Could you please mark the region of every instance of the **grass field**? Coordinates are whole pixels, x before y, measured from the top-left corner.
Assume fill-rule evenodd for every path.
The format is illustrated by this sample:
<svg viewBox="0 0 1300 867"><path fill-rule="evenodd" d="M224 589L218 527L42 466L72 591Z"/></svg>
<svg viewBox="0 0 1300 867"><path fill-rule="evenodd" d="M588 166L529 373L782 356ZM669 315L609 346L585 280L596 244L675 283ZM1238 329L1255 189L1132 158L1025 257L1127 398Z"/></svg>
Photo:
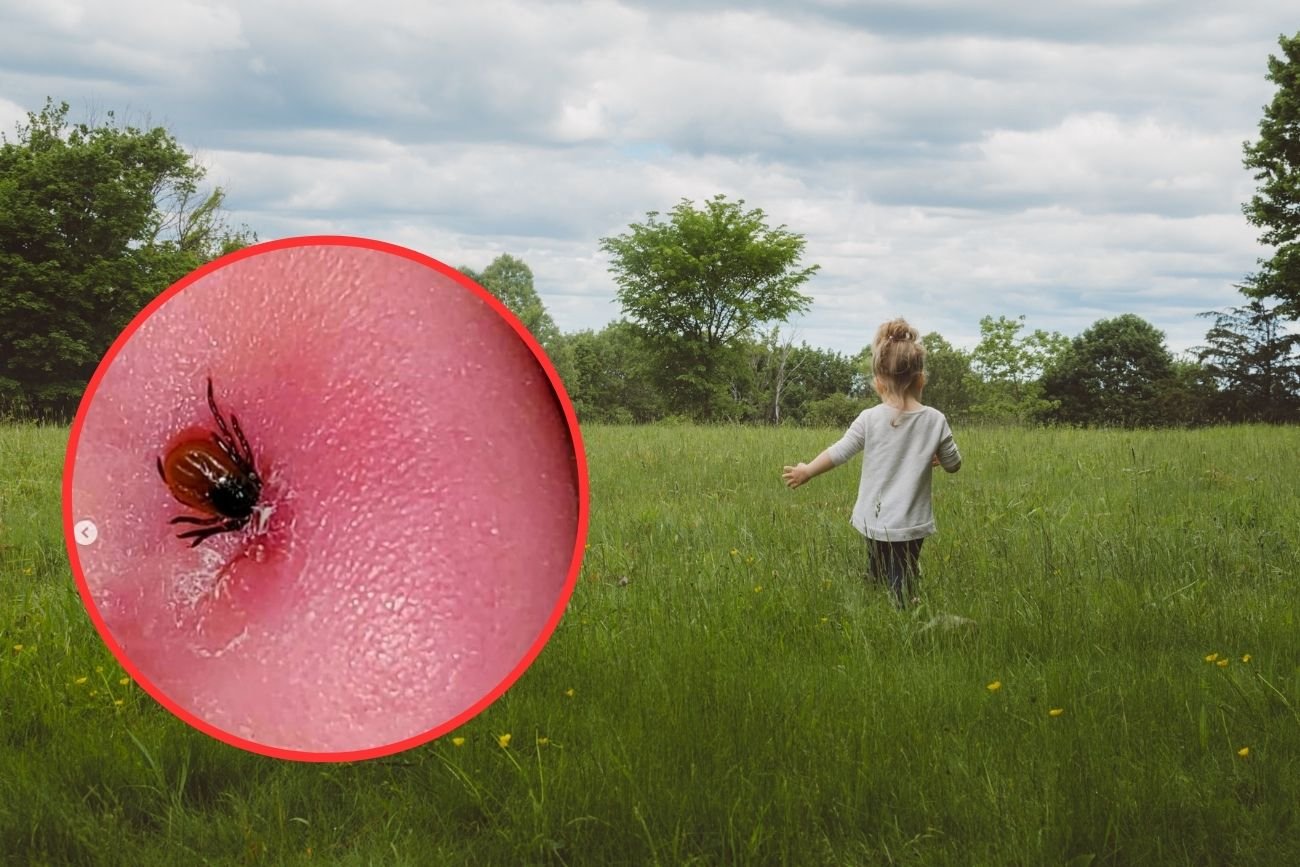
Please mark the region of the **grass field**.
<svg viewBox="0 0 1300 867"><path fill-rule="evenodd" d="M188 729L128 682L89 624L70 576L60 532L59 481L66 428L3 426L0 438L0 863L99 864L789 863L806 864L1300 864L1300 496L1300 430L1256 428L1179 432L958 430L966 467L934 481L939 532L922 551L922 606L895 613L882 588L864 583L865 547L846 521L856 490L858 461L791 493L779 484L780 465L814 457L839 432L728 428L590 428L586 433L592 483L590 549L568 612L537 662L498 703L450 737L389 759L348 765L298 765L246 754Z"/></svg>

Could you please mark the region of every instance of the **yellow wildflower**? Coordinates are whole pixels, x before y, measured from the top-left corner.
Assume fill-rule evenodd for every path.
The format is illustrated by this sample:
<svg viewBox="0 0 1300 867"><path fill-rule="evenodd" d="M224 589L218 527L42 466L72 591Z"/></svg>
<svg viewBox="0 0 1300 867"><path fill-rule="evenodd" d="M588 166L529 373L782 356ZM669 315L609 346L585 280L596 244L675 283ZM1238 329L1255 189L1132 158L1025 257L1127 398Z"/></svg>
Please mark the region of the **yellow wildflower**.
<svg viewBox="0 0 1300 867"><path fill-rule="evenodd" d="M575 688L569 688L565 693L566 697L573 698L575 695Z"/></svg>
<svg viewBox="0 0 1300 867"><path fill-rule="evenodd" d="M1228 666L1229 661L1226 657L1222 659L1218 660L1215 664L1219 667L1223 668Z"/></svg>
<svg viewBox="0 0 1300 867"><path fill-rule="evenodd" d="M995 681L989 683L986 687L989 691L994 692L1000 689L1002 685L1000 681L995 680Z"/></svg>
<svg viewBox="0 0 1300 867"><path fill-rule="evenodd" d="M1204 657L1204 660L1208 663L1215 662L1219 657L1219 653L1215 652Z"/></svg>
<svg viewBox="0 0 1300 867"><path fill-rule="evenodd" d="M74 682L77 685L81 685L85 684L88 680L88 676L81 676L83 677L76 678Z"/></svg>
<svg viewBox="0 0 1300 867"><path fill-rule="evenodd" d="M123 677L119 679L119 684L124 686L130 683L130 677Z"/></svg>
<svg viewBox="0 0 1300 867"><path fill-rule="evenodd" d="M1250 751L1248 746L1244 746L1237 751L1237 755L1242 758L1247 758L1249 755L1249 751Z"/></svg>
<svg viewBox="0 0 1300 867"><path fill-rule="evenodd" d="M1246 663L1250 663L1252 656L1248 653L1241 656L1241 662Z"/></svg>
<svg viewBox="0 0 1300 867"><path fill-rule="evenodd" d="M1050 717L1057 717L1061 716L1064 712L1064 708L1053 708L1048 711Z"/></svg>
<svg viewBox="0 0 1300 867"><path fill-rule="evenodd" d="M465 741L464 737L459 736L457 737L453 737L451 740L452 745L456 747L460 747L464 745Z"/></svg>
<svg viewBox="0 0 1300 867"><path fill-rule="evenodd" d="M507 748L511 740L511 734L507 733L501 735L497 738L499 746L502 748Z"/></svg>
<svg viewBox="0 0 1300 867"><path fill-rule="evenodd" d="M549 738L544 736L538 737L536 742L540 746L545 746L549 744Z"/></svg>
<svg viewBox="0 0 1300 867"><path fill-rule="evenodd" d="M731 556L738 556L740 552L736 548L732 548L729 552Z"/></svg>
<svg viewBox="0 0 1300 867"><path fill-rule="evenodd" d="M755 585L754 588L754 592L757 593L762 592L763 588L762 585Z"/></svg>
<svg viewBox="0 0 1300 867"><path fill-rule="evenodd" d="M21 652L25 646L23 644L14 644L13 648L15 652Z"/></svg>
<svg viewBox="0 0 1300 867"><path fill-rule="evenodd" d="M117 699L115 700L114 701L114 705L117 706L121 706L125 703L123 699Z"/></svg>

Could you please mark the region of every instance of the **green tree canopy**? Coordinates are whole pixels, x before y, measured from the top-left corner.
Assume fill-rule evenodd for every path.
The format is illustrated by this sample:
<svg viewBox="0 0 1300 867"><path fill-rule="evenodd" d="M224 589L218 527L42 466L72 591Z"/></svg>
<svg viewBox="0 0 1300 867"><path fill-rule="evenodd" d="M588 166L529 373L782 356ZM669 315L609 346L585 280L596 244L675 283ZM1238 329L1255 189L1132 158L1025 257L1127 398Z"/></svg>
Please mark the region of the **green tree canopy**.
<svg viewBox="0 0 1300 867"><path fill-rule="evenodd" d="M28 113L28 123L18 125L16 141L0 136L0 401L27 413L66 417L72 413L99 359L130 319L163 289L205 261L247 242L246 234L227 232L220 215L221 190L202 196L198 186L205 173L164 128L142 129L117 124L111 112L103 125L68 124L68 105L49 102L40 113Z"/></svg>
<svg viewBox="0 0 1300 867"><path fill-rule="evenodd" d="M1022 315L1016 318L984 316L980 321L981 340L970 355L971 370L977 375L974 386L977 398L974 412L991 418L1024 420L1049 410L1049 402L1045 403L1042 395L1041 376L1066 350L1070 341L1058 333L1037 329L1029 335L1019 336L1026 318Z"/></svg>
<svg viewBox="0 0 1300 867"><path fill-rule="evenodd" d="M1197 356L1209 373L1222 387L1221 412L1225 417L1237 420L1283 421L1295 417L1300 399L1300 360L1296 353L1300 336L1286 333L1275 306L1271 308L1258 298L1245 305L1201 314L1214 317L1214 326L1206 333L1206 345L1197 349Z"/></svg>
<svg viewBox="0 0 1300 867"><path fill-rule="evenodd" d="M1258 185L1257 192L1243 208L1248 220L1263 231L1258 240L1277 249L1270 259L1261 261L1261 269L1243 288L1250 296L1280 299L1279 314L1290 319L1300 318L1300 32L1293 37L1279 36L1282 58L1269 55L1267 79L1278 86L1270 105L1265 106L1258 141L1244 144L1244 166L1253 171Z"/></svg>
<svg viewBox="0 0 1300 867"><path fill-rule="evenodd" d="M519 318L522 323L549 354L558 341L560 332L534 288L532 271L524 261L508 254L501 254L479 273L468 267L461 267L460 271L465 274L485 288Z"/></svg>
<svg viewBox="0 0 1300 867"><path fill-rule="evenodd" d="M731 202L719 194L698 208L684 198L663 221L658 212L650 211L644 223L632 224L626 234L601 239L601 249L611 256L610 270L615 279L624 313L640 327L660 355L661 386L676 410L702 418L724 417L735 411L727 383L732 369L743 365L743 342L759 324L786 321L792 314L807 310L812 300L797 290L818 270L818 265L801 266L805 238L782 227L771 228L762 209L744 210L744 201Z"/></svg>
<svg viewBox="0 0 1300 867"><path fill-rule="evenodd" d="M1057 405L1045 412L1047 417L1068 423L1128 427L1162 424L1161 396L1173 379L1172 359L1164 344L1164 334L1135 314L1125 314L1111 319L1100 320L1073 340L1067 350L1055 359L1043 377L1043 397Z"/></svg>
<svg viewBox="0 0 1300 867"><path fill-rule="evenodd" d="M927 381L923 398L924 402L935 407L951 418L959 418L969 412L976 399L970 353L954 347L936 331L923 336L921 342L926 350L926 367Z"/></svg>

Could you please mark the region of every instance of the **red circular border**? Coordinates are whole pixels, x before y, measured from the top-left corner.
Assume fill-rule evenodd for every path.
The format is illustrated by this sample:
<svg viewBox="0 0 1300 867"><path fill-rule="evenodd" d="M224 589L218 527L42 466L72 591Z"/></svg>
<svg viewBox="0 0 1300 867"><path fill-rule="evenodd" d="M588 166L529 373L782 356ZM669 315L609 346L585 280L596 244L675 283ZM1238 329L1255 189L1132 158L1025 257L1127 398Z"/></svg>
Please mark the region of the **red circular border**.
<svg viewBox="0 0 1300 867"><path fill-rule="evenodd" d="M530 332L504 304L464 274L428 256L391 243L353 236L320 235L295 237L261 243L230 253L201 267L170 286L135 316L107 351L90 380L73 421L64 464L62 483L63 524L70 565L86 609L100 636L122 666L140 686L181 721L225 743L260 755L306 762L346 762L383 757L432 741L468 722L501 696L533 662L555 630L575 587L588 533L589 485L585 451L574 408L553 365ZM367 749L326 753L277 748L242 738L209 724L179 706L138 670L112 636L91 597L78 554L71 503L73 463L87 409L109 365L140 325L170 298L199 279L234 262L266 252L309 246L357 247L400 256L423 265L449 277L487 303L523 340L546 374L563 409L574 448L579 488L579 518L571 563L562 592L540 634L514 669L491 691L460 714L422 734L382 746Z"/></svg>

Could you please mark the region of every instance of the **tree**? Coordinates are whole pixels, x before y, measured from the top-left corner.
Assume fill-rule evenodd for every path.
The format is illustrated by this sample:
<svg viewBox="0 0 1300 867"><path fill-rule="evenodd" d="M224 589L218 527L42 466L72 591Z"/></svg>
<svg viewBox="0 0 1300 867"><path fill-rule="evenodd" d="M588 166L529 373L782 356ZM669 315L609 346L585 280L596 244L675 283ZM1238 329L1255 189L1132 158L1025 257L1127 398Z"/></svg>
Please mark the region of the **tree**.
<svg viewBox="0 0 1300 867"><path fill-rule="evenodd" d="M586 330L558 337L553 351L548 351L581 422L625 423L654 421L664 415L662 399L653 387L650 370L653 360L638 329L627 321L616 321L597 332Z"/></svg>
<svg viewBox="0 0 1300 867"><path fill-rule="evenodd" d="M1197 349L1197 357L1222 387L1220 408L1224 416L1235 420L1258 420L1274 422L1295 418L1300 407L1300 359L1297 355L1300 336L1286 333L1279 315L1280 304L1270 308L1258 298L1243 306L1202 313L1202 317L1214 317L1214 325L1206 334L1206 345Z"/></svg>
<svg viewBox="0 0 1300 867"><path fill-rule="evenodd" d="M483 271L477 272L466 266L459 270L481 285L506 306L521 322L548 353L557 343L560 332L534 288L532 271L526 263L508 254L502 254L495 258Z"/></svg>
<svg viewBox="0 0 1300 867"><path fill-rule="evenodd" d="M926 350L926 363L927 382L924 393L924 402L933 406L952 418L960 418L970 411L977 398L973 390L974 380L971 364L971 354L954 347L936 331L923 336L921 342Z"/></svg>
<svg viewBox="0 0 1300 867"><path fill-rule="evenodd" d="M971 367L976 376L973 389L977 399L972 411L987 418L1025 420L1050 410L1042 398L1041 376L1066 350L1069 340L1058 333L1038 329L1028 336L1018 337L1026 318L1022 315L1015 319L986 316L980 320L981 339L970 356Z"/></svg>
<svg viewBox="0 0 1300 867"><path fill-rule="evenodd" d="M735 402L726 385L731 368L743 364L743 340L762 323L786 321L792 314L807 310L812 300L798 291L819 266L800 267L805 239L781 226L769 229L762 209L743 210L744 201L730 202L718 194L699 209L684 198L664 221L652 210L644 223L632 224L626 234L600 239L601 249L608 254L623 310L655 346L661 361L662 386L677 411L712 419L735 411Z"/></svg>
<svg viewBox="0 0 1300 867"><path fill-rule="evenodd" d="M1116 318L1100 320L1072 341L1068 349L1054 360L1043 377L1043 398L1056 404L1042 413L1045 417L1066 423L1128 427L1159 425L1165 421L1161 413L1160 397L1170 384L1174 373L1171 357L1164 344L1164 334L1135 314L1125 314Z"/></svg>
<svg viewBox="0 0 1300 867"><path fill-rule="evenodd" d="M68 124L68 104L49 101L40 113L29 113L27 123L18 125L15 142L0 134L0 403L16 406L19 413L65 418L72 413L98 361L126 324L160 291L208 259L247 242L251 233L227 231L219 211L224 195L220 189L203 196L198 189L205 172L166 130L118 126L111 112L103 124Z"/></svg>
<svg viewBox="0 0 1300 867"><path fill-rule="evenodd" d="M1261 268L1242 289L1256 298L1276 298L1281 302L1276 312L1289 319L1300 318L1300 32L1293 37L1278 37L1284 58L1269 56L1267 79L1278 86L1271 104L1265 107L1258 141L1244 144L1244 166L1255 172L1254 177L1259 184L1256 194L1242 208L1250 223L1264 230L1259 242L1278 248L1270 259L1260 261Z"/></svg>

